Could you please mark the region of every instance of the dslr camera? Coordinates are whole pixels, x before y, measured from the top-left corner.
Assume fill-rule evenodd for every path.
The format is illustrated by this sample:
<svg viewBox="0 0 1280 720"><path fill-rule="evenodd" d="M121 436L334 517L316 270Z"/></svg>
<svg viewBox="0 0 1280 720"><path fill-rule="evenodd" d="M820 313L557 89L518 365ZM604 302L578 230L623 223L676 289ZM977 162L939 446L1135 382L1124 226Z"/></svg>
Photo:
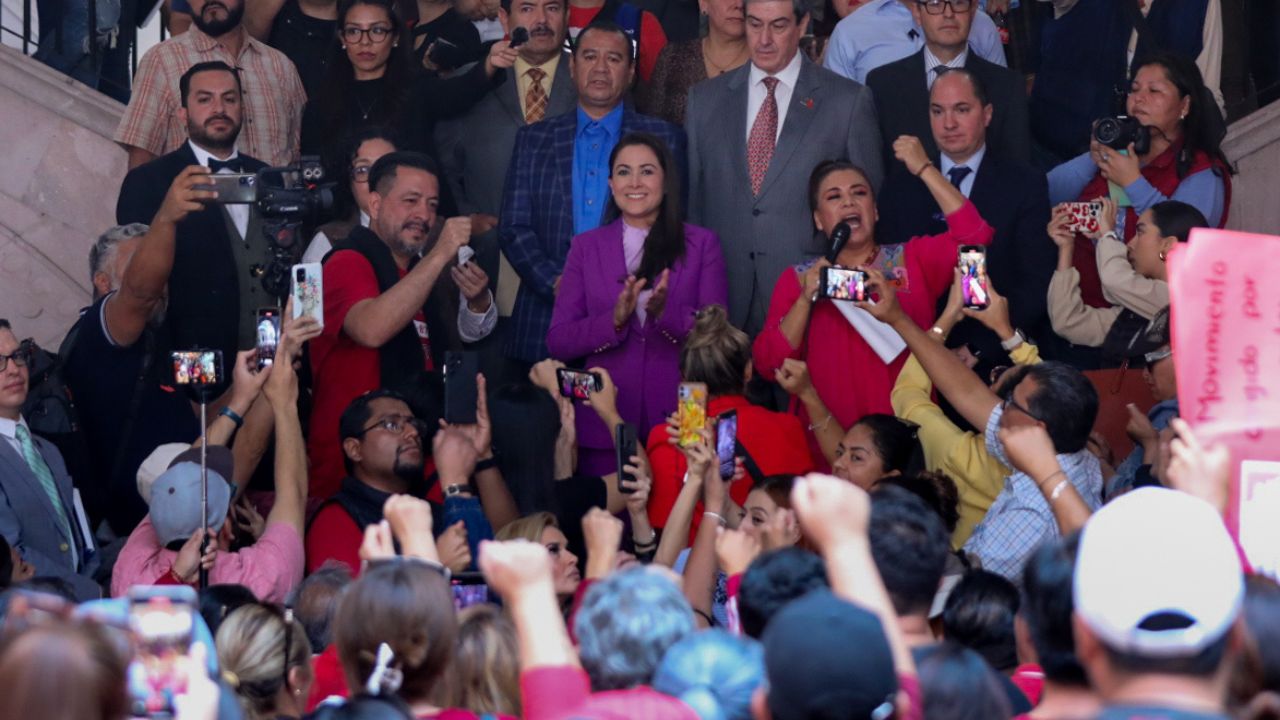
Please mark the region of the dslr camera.
<svg viewBox="0 0 1280 720"><path fill-rule="evenodd" d="M1118 150L1127 150L1130 143L1134 144L1137 155L1143 155L1149 151L1151 143L1151 129L1143 125L1135 118L1128 116L1121 115L1099 119L1095 122L1093 128L1093 139L1103 145Z"/></svg>

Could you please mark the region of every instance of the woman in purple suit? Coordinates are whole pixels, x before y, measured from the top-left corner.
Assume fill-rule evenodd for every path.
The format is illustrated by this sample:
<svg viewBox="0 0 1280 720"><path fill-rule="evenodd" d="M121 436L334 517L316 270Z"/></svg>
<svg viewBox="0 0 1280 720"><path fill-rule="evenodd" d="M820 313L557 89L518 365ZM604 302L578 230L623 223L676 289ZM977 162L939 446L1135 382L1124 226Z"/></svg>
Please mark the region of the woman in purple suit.
<svg viewBox="0 0 1280 720"><path fill-rule="evenodd" d="M679 166L664 141L650 134L634 133L621 138L611 154L609 183L612 195L602 227L574 237L559 284L547 341L552 356L567 361L585 357L587 366L607 368L618 387L618 410L624 421L635 424L641 439L675 409L680 351L693 324L695 311L709 304L727 304L725 269L718 238L712 231L681 222ZM614 471L613 428L607 428L595 413L578 412L579 474L602 476Z"/></svg>

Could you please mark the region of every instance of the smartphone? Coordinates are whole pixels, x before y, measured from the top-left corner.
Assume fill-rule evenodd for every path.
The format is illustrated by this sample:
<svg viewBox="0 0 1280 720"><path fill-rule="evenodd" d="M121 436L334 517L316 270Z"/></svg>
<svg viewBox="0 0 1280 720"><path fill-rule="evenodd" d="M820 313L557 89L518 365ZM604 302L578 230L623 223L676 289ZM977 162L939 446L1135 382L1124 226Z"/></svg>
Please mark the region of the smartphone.
<svg viewBox="0 0 1280 720"><path fill-rule="evenodd" d="M295 264L291 270L292 275L291 292L293 303L292 315L294 319L304 316L314 317L320 326L324 325L322 266L318 263Z"/></svg>
<svg viewBox="0 0 1280 720"><path fill-rule="evenodd" d="M432 43L427 56L435 66L442 70L448 70L456 68L464 64L464 55L461 48L443 37L438 37Z"/></svg>
<svg viewBox="0 0 1280 720"><path fill-rule="evenodd" d="M211 182L212 189L217 192L216 202L223 204L251 204L257 201L257 175L253 173L213 173L208 176Z"/></svg>
<svg viewBox="0 0 1280 720"><path fill-rule="evenodd" d="M1081 232L1096 233L1100 228L1100 220L1102 208L1102 203L1095 201L1087 202L1069 202L1064 204L1071 219L1066 227L1073 232Z"/></svg>
<svg viewBox="0 0 1280 720"><path fill-rule="evenodd" d="M632 473L624 471L624 466L631 463L631 457L637 454L637 429L633 424L623 423L615 427L615 442L618 480L619 484L619 492L623 494L632 494L634 490L623 485L622 480L634 481L635 477Z"/></svg>
<svg viewBox="0 0 1280 720"><path fill-rule="evenodd" d="M478 355L474 352L457 352L451 351L446 353L444 371L445 398L444 419L451 424L474 424L477 420L476 415L478 395L477 376L480 370Z"/></svg>
<svg viewBox="0 0 1280 720"><path fill-rule="evenodd" d="M599 373L561 368L557 368L557 378L559 386L560 396L567 398L581 400L588 400L591 392L599 392L603 387L603 380Z"/></svg>
<svg viewBox="0 0 1280 720"><path fill-rule="evenodd" d="M976 245L965 245L960 248L959 253L958 264L961 271L962 295L964 307L974 309L985 309L989 304L988 279L986 261L986 247Z"/></svg>
<svg viewBox="0 0 1280 720"><path fill-rule="evenodd" d="M678 399L677 414L679 434L679 446L688 447L697 443L701 440L701 431L705 429L707 416L707 386L703 383L682 382L678 387Z"/></svg>
<svg viewBox="0 0 1280 720"><path fill-rule="evenodd" d="M193 638L198 599L195 590L186 586L137 586L128 592L128 615L130 628L136 641L134 656L128 674L132 715L136 717L169 718L176 713L175 698L186 693L188 684L182 660L190 653Z"/></svg>
<svg viewBox="0 0 1280 720"><path fill-rule="evenodd" d="M491 602L491 593L482 573L478 572L460 572L452 575L451 584L455 608L458 612L470 606Z"/></svg>
<svg viewBox="0 0 1280 720"><path fill-rule="evenodd" d="M735 469L735 454L738 419L737 410L729 410L718 417L717 421L716 444L717 453L720 465L720 474L723 479L728 479L733 476Z"/></svg>
<svg viewBox="0 0 1280 720"><path fill-rule="evenodd" d="M835 300L855 302L866 302L869 297L866 285L867 281L867 274L863 271L847 268L834 266L823 268L820 276L819 296Z"/></svg>
<svg viewBox="0 0 1280 720"><path fill-rule="evenodd" d="M223 360L221 351L215 350L194 350L192 351L175 351L171 353L174 373L174 383L180 385L204 386L218 384L223 378Z"/></svg>
<svg viewBox="0 0 1280 720"><path fill-rule="evenodd" d="M273 364L281 328L280 309L272 307L257 309L257 366L259 370L269 367Z"/></svg>

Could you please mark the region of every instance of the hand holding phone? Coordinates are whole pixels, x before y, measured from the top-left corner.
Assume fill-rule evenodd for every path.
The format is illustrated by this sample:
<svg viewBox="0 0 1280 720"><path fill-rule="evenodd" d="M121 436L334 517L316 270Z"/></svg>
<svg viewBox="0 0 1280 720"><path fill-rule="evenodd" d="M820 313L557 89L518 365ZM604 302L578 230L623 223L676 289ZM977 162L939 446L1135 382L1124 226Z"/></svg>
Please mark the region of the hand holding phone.
<svg viewBox="0 0 1280 720"><path fill-rule="evenodd" d="M1069 202L1064 204L1071 219L1066 227L1073 232L1080 232L1087 235L1099 233L1102 204L1096 201L1088 202Z"/></svg>
<svg viewBox="0 0 1280 720"><path fill-rule="evenodd" d="M866 302L869 298L869 292L867 288L867 281L868 277L865 271L835 266L822 268L818 296L829 299L853 302Z"/></svg>
<svg viewBox="0 0 1280 720"><path fill-rule="evenodd" d="M257 366L259 370L269 367L273 364L280 336L281 326L280 312L278 308L268 307L259 309L257 315Z"/></svg>
<svg viewBox="0 0 1280 720"><path fill-rule="evenodd" d="M444 420L450 424L475 424L477 420L478 389L477 376L480 372L478 355L474 352L446 352L444 373L445 399Z"/></svg>
<svg viewBox="0 0 1280 720"><path fill-rule="evenodd" d="M616 426L615 434L616 465L620 494L631 494L636 491L623 483L625 482L634 482L636 478L623 468L631 463L631 458L637 454L637 448L638 440L636 427L629 423L623 423Z"/></svg>
<svg viewBox="0 0 1280 720"><path fill-rule="evenodd" d="M737 439L738 419L737 410L730 410L717 417L716 446L720 469L720 477L727 480L733 476L735 469L735 454Z"/></svg>
<svg viewBox="0 0 1280 720"><path fill-rule="evenodd" d="M603 378L597 373L570 369L561 367L556 369L559 391L562 397L579 400L589 400L591 392L599 392L603 387Z"/></svg>

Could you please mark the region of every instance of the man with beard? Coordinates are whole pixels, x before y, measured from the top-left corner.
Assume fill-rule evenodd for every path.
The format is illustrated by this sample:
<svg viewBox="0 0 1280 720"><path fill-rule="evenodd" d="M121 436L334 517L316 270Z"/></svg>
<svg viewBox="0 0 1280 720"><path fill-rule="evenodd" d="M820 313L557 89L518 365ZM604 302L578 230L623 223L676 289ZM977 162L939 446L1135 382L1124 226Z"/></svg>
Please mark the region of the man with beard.
<svg viewBox="0 0 1280 720"><path fill-rule="evenodd" d="M477 464L481 444L490 458L487 411L483 402L478 409L478 424L465 429L454 427L439 431L433 439L429 424L415 417L405 397L391 390L378 390L358 396L343 412L339 424L346 475L339 491L319 508L306 533L307 572L312 572L331 560L346 564L355 575L362 569L358 553L367 527L382 522L384 505L394 495L407 494L422 498L426 489L424 474L427 454L433 455L436 483L449 489L446 501L477 505L470 497L472 474L476 475L475 487L483 513L453 513L467 518L466 526L460 520L446 527L444 507L436 501L430 503L441 560L457 572L469 565L468 535L492 536L492 528L468 527L473 524L499 527L519 516L515 504L501 476ZM428 441L434 445L430 454L426 448Z"/></svg>
<svg viewBox="0 0 1280 720"><path fill-rule="evenodd" d="M294 64L282 53L252 38L243 27L244 0L192 0L193 28L154 47L141 58L133 83L133 94L114 139L128 151L130 169L177 149L186 141L189 129L178 108L186 106L178 78L195 66L217 60L238 70L243 88L243 114L247 131L240 141L241 151L278 167L298 160L301 119L307 97Z"/></svg>
<svg viewBox="0 0 1280 720"><path fill-rule="evenodd" d="M520 46L514 67L505 71L506 81L488 93L468 113L437 125L436 140L441 165L461 214L473 214L477 222L472 246L480 264L490 278L497 278L495 293L499 311L499 331L480 348L488 377L496 378L495 370L502 366L501 344L505 338L521 278L499 251L497 225L503 199L504 184L518 131L525 126L572 111L578 94L569 70L569 53L563 49L567 30L567 0L503 0L498 15L505 32L514 33L518 27L527 30L530 39Z"/></svg>
<svg viewBox="0 0 1280 720"><path fill-rule="evenodd" d="M251 205L218 203L213 193L196 194L186 217L177 223L175 244L167 247L172 259L168 261L168 306L160 340L163 350L215 349L222 352L225 361L257 344L256 312L261 307L277 306L279 299L268 293L260 278L273 259L272 245ZM262 162L237 150L244 108L239 73L220 61L197 64L184 73L179 83L181 104L176 113L191 137L179 149L131 171L123 181L117 207L117 223L150 222L162 205L164 190L185 173L197 172L189 166L206 166L211 173L241 172L252 173L264 167ZM208 174L202 174L198 184L208 188Z"/></svg>
<svg viewBox="0 0 1280 720"><path fill-rule="evenodd" d="M150 225L134 224L114 227L99 237L90 253L91 280L94 290L94 301L69 332L59 351L65 362L64 378L76 402L86 443L89 478L76 477L88 514L95 522L104 518L119 537L128 534L148 511L136 489L135 474L142 461L156 446L173 442L189 443L200 434L199 424L186 396L173 392L166 362L158 356L157 330L164 314L166 287L174 261L177 227L191 212L204 209L200 199L210 193L197 187L208 176L205 167L190 167L175 179ZM231 408L242 415L248 408Z"/></svg>
<svg viewBox="0 0 1280 720"><path fill-rule="evenodd" d="M392 152L377 160L368 174L370 226L354 228L345 242L338 244L324 263L323 278L325 328L310 349L315 391L309 438L312 496L325 499L334 493L342 479L345 439L339 436L340 417L351 402L366 393L383 387L414 395L422 386L425 371L441 368L443 351L460 348L456 324L456 292L432 292L443 286L441 275L458 259L458 249L470 241L472 220L467 216L448 219L430 248L427 241L436 222L440 177L430 157L414 152Z"/></svg>

